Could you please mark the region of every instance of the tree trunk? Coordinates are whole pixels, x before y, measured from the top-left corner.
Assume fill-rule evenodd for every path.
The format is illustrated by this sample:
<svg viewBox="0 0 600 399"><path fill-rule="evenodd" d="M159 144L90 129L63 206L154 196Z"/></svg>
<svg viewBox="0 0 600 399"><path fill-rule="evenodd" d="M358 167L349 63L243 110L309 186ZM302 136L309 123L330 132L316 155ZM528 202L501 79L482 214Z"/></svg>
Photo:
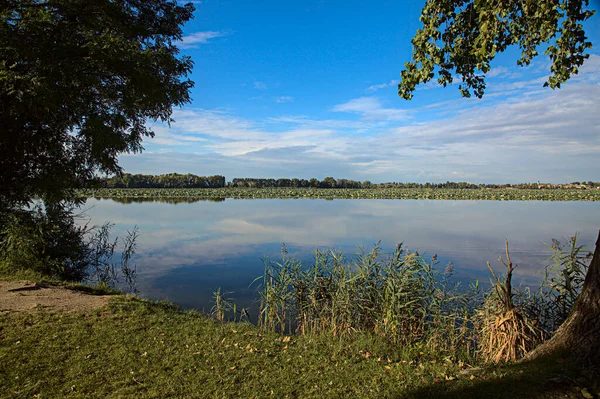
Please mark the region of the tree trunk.
<svg viewBox="0 0 600 399"><path fill-rule="evenodd" d="M587 272L583 287L570 315L567 319L559 328L550 340L541 345L528 354L524 359L525 361L550 356L561 356L569 365L585 371L594 379L600 378L600 231L599 233L594 254Z"/></svg>

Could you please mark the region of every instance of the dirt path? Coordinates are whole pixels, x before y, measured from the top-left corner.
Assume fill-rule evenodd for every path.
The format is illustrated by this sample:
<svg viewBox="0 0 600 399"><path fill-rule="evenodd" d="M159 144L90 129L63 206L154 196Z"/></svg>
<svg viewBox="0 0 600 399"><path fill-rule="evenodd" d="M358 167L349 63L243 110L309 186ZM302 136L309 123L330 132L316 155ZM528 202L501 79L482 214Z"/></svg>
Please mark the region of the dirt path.
<svg viewBox="0 0 600 399"><path fill-rule="evenodd" d="M74 290L69 289L63 286L50 284L37 284L26 281L0 281L0 313L9 311L26 312L41 310L53 311L82 312L102 307L106 305L110 300L111 296L103 295L91 295Z"/></svg>

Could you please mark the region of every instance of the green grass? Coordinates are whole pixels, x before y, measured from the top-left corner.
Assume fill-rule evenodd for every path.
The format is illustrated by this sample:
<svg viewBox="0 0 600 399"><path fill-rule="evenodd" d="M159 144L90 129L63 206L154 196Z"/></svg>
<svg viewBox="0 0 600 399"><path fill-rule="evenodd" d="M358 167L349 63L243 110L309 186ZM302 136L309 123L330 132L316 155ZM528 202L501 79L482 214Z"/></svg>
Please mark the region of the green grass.
<svg viewBox="0 0 600 399"><path fill-rule="evenodd" d="M364 189L329 189L307 188L224 188L202 189L126 189L109 188L105 189L94 189L80 190L80 195L85 197L133 199L165 198L174 201L178 198L213 199L236 198L298 198L343 199L420 199L443 200L535 200L558 201L600 201L600 190L594 189L585 190L571 189L540 189L536 190L526 189L436 189L416 188L412 189L400 188Z"/></svg>
<svg viewBox="0 0 600 399"><path fill-rule="evenodd" d="M182 312L170 305L120 296L113 299L109 307L85 314L9 313L0 317L0 398L254 398L404 398L415 397L498 398L551 397L565 391L577 398L576 382L569 383L569 388L549 382L560 366L557 362L492 367L469 371L469 365L425 351L417 346L405 347L390 344L371 335L360 335L349 339L310 335L287 337L246 324L223 324L194 312Z"/></svg>

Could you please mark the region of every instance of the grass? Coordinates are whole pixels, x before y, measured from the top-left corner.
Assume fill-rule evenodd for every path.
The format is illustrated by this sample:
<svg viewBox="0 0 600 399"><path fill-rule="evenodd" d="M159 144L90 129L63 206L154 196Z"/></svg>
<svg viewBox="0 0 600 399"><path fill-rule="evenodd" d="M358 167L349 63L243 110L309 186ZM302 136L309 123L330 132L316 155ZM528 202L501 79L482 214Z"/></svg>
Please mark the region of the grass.
<svg viewBox="0 0 600 399"><path fill-rule="evenodd" d="M419 398L426 397L489 398L540 397L581 397L574 377L563 374L557 362L492 366L479 369L420 347L395 345L374 335L357 335L349 338L320 335L285 336L244 323L221 323L195 312L182 312L172 305L119 296L113 299L108 307L87 314L13 313L3 315L0 322L0 397L7 398L233 398ZM557 381L556 372L565 376Z"/></svg>
<svg viewBox="0 0 600 399"><path fill-rule="evenodd" d="M413 188L341 189L297 188L224 188L202 189L129 189L107 188L105 189L95 189L79 190L80 195L84 197L109 198L119 198L123 200L162 198L174 203L183 198L200 200L205 199L223 200L225 198L293 198L338 199L420 199L443 200L534 200L557 201L600 201L600 190L594 189L585 190L573 189L439 189Z"/></svg>

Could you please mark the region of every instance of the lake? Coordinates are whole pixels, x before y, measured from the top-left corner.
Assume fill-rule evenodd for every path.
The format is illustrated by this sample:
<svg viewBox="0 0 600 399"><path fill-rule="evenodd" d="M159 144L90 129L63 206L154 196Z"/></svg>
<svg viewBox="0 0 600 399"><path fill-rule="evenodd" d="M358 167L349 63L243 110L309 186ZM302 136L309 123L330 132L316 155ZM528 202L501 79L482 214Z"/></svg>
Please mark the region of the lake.
<svg viewBox="0 0 600 399"><path fill-rule="evenodd" d="M282 243L286 244L289 255L310 262L316 248L340 250L349 255L356 254L363 246L368 252L380 239L383 252L392 252L397 243L403 242L405 248L430 256L437 253L441 268L450 260L454 264L455 278L467 281L478 279L483 282L490 281L486 264L489 260L497 272L504 273L503 267L496 259L504 253L504 240L509 239L512 260L519 265L515 278L516 284L535 284L542 280L550 251L543 242L551 243L552 237L566 243L566 237L579 232L579 242L591 251L600 227L600 202L490 201L378 200L265 199L183 202L120 202L110 199L88 199L84 207L89 224L114 223L113 235L123 235L137 225L140 233L135 261L138 272L138 286L141 296L154 299L167 299L186 308L210 310L213 291L219 288L231 292L239 306L248 306L256 296L256 284L249 286L255 278L262 275L264 257L280 260Z"/></svg>

